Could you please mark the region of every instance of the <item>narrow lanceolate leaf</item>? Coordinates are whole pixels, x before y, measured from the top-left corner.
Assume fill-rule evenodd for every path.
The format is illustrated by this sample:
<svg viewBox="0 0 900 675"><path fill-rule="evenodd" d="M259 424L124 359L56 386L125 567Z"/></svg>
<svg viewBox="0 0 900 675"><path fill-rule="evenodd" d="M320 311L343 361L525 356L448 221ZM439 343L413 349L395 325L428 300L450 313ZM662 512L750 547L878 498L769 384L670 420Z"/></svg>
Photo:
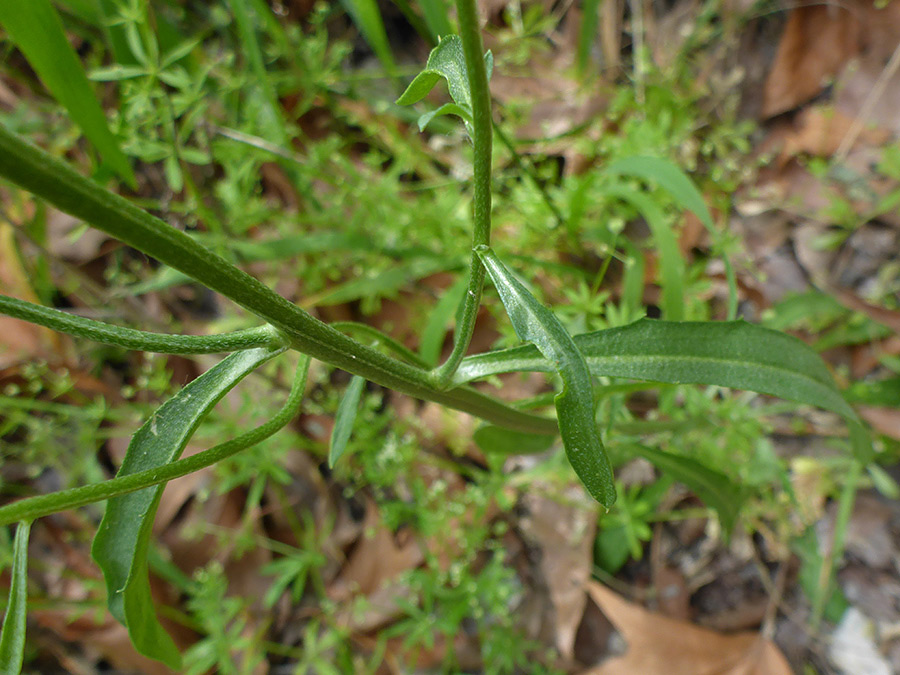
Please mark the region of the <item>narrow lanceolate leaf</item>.
<svg viewBox="0 0 900 675"><path fill-rule="evenodd" d="M30 523L21 521L17 528L14 544L13 564L9 597L0 638L0 673L7 675L15 675L21 671L24 653L26 626L27 582L27 552Z"/></svg>
<svg viewBox="0 0 900 675"><path fill-rule="evenodd" d="M459 313L468 285L468 278L462 277L452 286L446 290L430 314L420 337L420 343L419 354L426 363L432 366L438 363L448 328L455 314Z"/></svg>
<svg viewBox="0 0 900 675"><path fill-rule="evenodd" d="M389 75L394 75L396 68L392 53L378 5L375 0L341 0L341 3L371 48L382 64Z"/></svg>
<svg viewBox="0 0 900 675"><path fill-rule="evenodd" d="M127 627L133 644L142 654L160 660L176 670L180 665L180 656L174 642L157 620L150 593L147 556L154 517L164 486L160 485L111 499L92 546L92 555L104 574L108 593L108 606L113 616ZM117 477L163 466L178 459L191 436L203 418L222 397L244 377L282 350L260 348L232 354L186 386L158 409L133 437Z"/></svg>
<svg viewBox="0 0 900 675"><path fill-rule="evenodd" d="M365 379L355 375L351 380L336 412L335 423L332 431L328 461L329 467L333 468L346 449L358 411L360 401L365 384Z"/></svg>
<svg viewBox="0 0 900 675"><path fill-rule="evenodd" d="M605 172L616 175L627 175L634 176L658 185L662 188L683 208L693 212L716 242L722 235L717 231L711 215L702 195L693 182L679 167L667 160L656 157L629 157L614 162L605 168ZM736 316L737 304L737 296L736 279L733 267L728 257L723 255L729 289L729 299L728 318L732 319Z"/></svg>
<svg viewBox="0 0 900 675"><path fill-rule="evenodd" d="M693 491L706 505L715 510L726 536L730 535L736 522L745 494L744 490L722 473L708 468L695 460L641 445L629 444L625 449L647 459L662 472L683 483Z"/></svg>
<svg viewBox="0 0 900 675"><path fill-rule="evenodd" d="M797 338L743 321L719 322L673 322L643 319L630 325L576 336L574 340L593 374L679 384L684 383L716 385L759 392L833 411L858 424L857 415L843 398L823 361L811 348ZM453 382L460 383L498 373L514 371L552 372L555 368L535 347L524 346L467 358L462 363Z"/></svg>
<svg viewBox="0 0 900 675"><path fill-rule="evenodd" d="M563 389L555 398L559 428L569 461L590 495L609 508L615 501L616 494L611 467L594 421L593 396L590 372L581 353L566 330L552 312L541 304L509 271L489 247L481 246L476 249L499 294L516 332L520 340L533 342L536 348L560 375L563 382Z"/></svg>
<svg viewBox="0 0 900 675"><path fill-rule="evenodd" d="M623 184L616 183L604 188L604 194L614 196L628 202L641 213L650 228L659 257L661 278L663 315L667 320L679 321L684 318L684 287L685 265L678 244L677 238L673 229L662 211L651 198Z"/></svg>
<svg viewBox="0 0 900 675"><path fill-rule="evenodd" d="M106 119L76 54L67 40L59 17L49 0L3 0L0 4L0 23L25 56L46 87L65 108L111 167L128 183L135 185L134 173L108 127Z"/></svg>
<svg viewBox="0 0 900 675"><path fill-rule="evenodd" d="M452 33L452 28L445 0L421 0L420 2L426 24L433 37L438 40Z"/></svg>

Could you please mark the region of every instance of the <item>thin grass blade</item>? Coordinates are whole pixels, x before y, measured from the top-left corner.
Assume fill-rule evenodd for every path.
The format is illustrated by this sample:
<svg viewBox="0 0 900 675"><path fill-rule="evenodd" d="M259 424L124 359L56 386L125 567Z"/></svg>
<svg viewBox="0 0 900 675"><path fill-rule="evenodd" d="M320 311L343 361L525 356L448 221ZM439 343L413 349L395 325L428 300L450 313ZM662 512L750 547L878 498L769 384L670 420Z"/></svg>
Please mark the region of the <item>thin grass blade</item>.
<svg viewBox="0 0 900 675"><path fill-rule="evenodd" d="M132 642L140 653L163 662L175 669L180 668L180 655L173 641L157 619L150 592L147 557L154 517L164 486L160 485L111 499L92 545L92 556L103 572L107 587L109 612L128 629ZM163 466L177 460L194 431L216 403L244 377L281 351L261 348L239 352L231 355L186 386L158 409L133 437L117 477Z"/></svg>
<svg viewBox="0 0 900 675"><path fill-rule="evenodd" d="M393 77L396 73L396 66L380 12L375 0L341 0L341 4L345 9L389 75Z"/></svg>
<svg viewBox="0 0 900 675"><path fill-rule="evenodd" d="M26 630L27 592L27 573L28 545L30 522L20 522L17 528L14 542L13 563L8 601L2 629L0 633L0 673L14 675L21 672L23 662Z"/></svg>
<svg viewBox="0 0 900 675"><path fill-rule="evenodd" d="M355 422L361 398L366 382L364 378L354 375L349 384L336 412L334 427L331 435L328 461L329 468L333 468L345 451Z"/></svg>
<svg viewBox="0 0 900 675"><path fill-rule="evenodd" d="M662 472L686 485L708 506L716 511L726 537L732 532L745 497L745 491L737 484L732 481L723 473L710 469L698 461L638 444L628 444L625 449L648 460Z"/></svg>
<svg viewBox="0 0 900 675"><path fill-rule="evenodd" d="M121 178L135 188L136 184L132 169L107 125L107 121L77 56L66 38L60 18L48 0L4 0L0 5L0 22L27 59L46 87L68 112L102 156Z"/></svg>
<svg viewBox="0 0 900 675"><path fill-rule="evenodd" d="M480 246L476 250L500 295L501 299L519 338L524 341L530 341L560 375L563 382L563 389L555 398L559 428L568 459L576 473L592 497L608 508L615 502L616 494L611 467L594 420L592 382L584 358L568 333L552 312L541 304L510 272L489 247Z"/></svg>
<svg viewBox="0 0 900 675"><path fill-rule="evenodd" d="M650 228L659 255L662 293L662 306L665 319L677 321L684 319L684 288L685 266L674 231L662 211L651 198L623 184L616 183L603 188L603 194L617 197L629 203L641 213Z"/></svg>
<svg viewBox="0 0 900 675"><path fill-rule="evenodd" d="M679 167L667 160L656 157L631 157L612 162L605 170L609 174L634 176L658 185L665 190L681 207L694 213L710 234L715 243L721 240L721 234L716 228L709 210L702 195L693 182ZM729 258L723 252L723 257L729 289L728 320L735 319L737 310L737 289L735 273Z"/></svg>
<svg viewBox="0 0 900 675"><path fill-rule="evenodd" d="M462 277L445 292L430 314L420 339L419 353L423 360L430 365L437 365L441 355L441 351L448 328L455 314L457 315L468 285L468 278Z"/></svg>
<svg viewBox="0 0 900 675"><path fill-rule="evenodd" d="M436 42L442 38L454 32L450 20L447 5L445 0L420 0L426 25L431 33Z"/></svg>

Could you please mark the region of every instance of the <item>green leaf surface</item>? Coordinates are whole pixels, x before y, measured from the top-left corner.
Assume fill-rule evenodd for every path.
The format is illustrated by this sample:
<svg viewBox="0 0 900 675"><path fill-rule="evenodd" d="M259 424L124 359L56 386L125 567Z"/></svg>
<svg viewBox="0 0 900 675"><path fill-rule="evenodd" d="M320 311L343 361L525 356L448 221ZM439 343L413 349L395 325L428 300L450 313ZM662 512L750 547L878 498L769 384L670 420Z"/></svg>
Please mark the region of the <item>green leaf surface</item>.
<svg viewBox="0 0 900 675"><path fill-rule="evenodd" d="M153 607L148 577L147 555L154 517L164 486L160 485L109 500L105 514L93 542L92 556L103 572L107 587L109 608L114 617L127 627L133 644L141 654L162 661L174 669L180 668L180 656L174 643L158 621ZM234 353L220 362L187 385L160 407L133 436L117 477L163 466L178 459L188 441L204 417L221 398L244 377L281 351L261 348Z"/></svg>
<svg viewBox="0 0 900 675"><path fill-rule="evenodd" d="M516 332L520 340L533 342L536 348L562 377L563 389L555 398L559 428L569 461L591 496L608 508L615 502L616 494L611 467L594 421L593 400L591 377L583 356L563 326L551 311L539 303L533 295L513 276L489 247L481 246L476 249L499 294Z"/></svg>
<svg viewBox="0 0 900 675"><path fill-rule="evenodd" d="M478 447L485 453L504 455L537 454L545 451L552 447L556 440L555 436L545 435L537 435L514 431L491 425L482 425L474 432L473 439Z"/></svg>
<svg viewBox="0 0 900 675"><path fill-rule="evenodd" d="M472 123L472 117L470 111L454 103L446 103L435 110L422 114L417 121L417 124L420 132L424 130L431 121L437 117L451 115L455 115L461 118L467 125Z"/></svg>
<svg viewBox="0 0 900 675"><path fill-rule="evenodd" d="M376 0L340 0L343 6L389 75L393 76L396 71L396 67L381 15Z"/></svg>
<svg viewBox="0 0 900 675"><path fill-rule="evenodd" d="M446 0L420 0L425 22L434 39L438 40L452 33L453 29L450 20Z"/></svg>
<svg viewBox="0 0 900 675"><path fill-rule="evenodd" d="M445 291L431 312L421 335L419 353L423 360L431 366L437 365L448 328L454 316L458 313L468 286L468 281L467 277L461 277L450 288Z"/></svg>
<svg viewBox="0 0 900 675"><path fill-rule="evenodd" d="M49 0L3 0L0 4L0 23L25 56L46 87L65 109L117 174L135 188L136 184L131 167L108 127L105 115L93 91L77 56L66 38L60 18Z"/></svg>
<svg viewBox="0 0 900 675"><path fill-rule="evenodd" d="M694 213L717 243L722 236L716 228L703 196L692 181L678 166L667 160L656 157L641 156L625 158L615 161L605 168L605 172L610 174L634 176L658 185L667 192L681 207ZM729 258L723 254L729 290L729 299L728 318L733 319L736 315L738 298L735 273Z"/></svg>
<svg viewBox="0 0 900 675"><path fill-rule="evenodd" d="M351 380L339 405L335 417L335 421L330 440L330 446L328 459L329 467L333 468L345 451L355 422L361 397L364 390L366 380L360 376L354 375Z"/></svg>
<svg viewBox="0 0 900 675"><path fill-rule="evenodd" d="M723 473L710 469L696 460L636 444L628 444L625 449L638 455L651 462L659 470L686 485L708 506L716 511L726 537L730 536L738 517L746 493L740 485L733 482Z"/></svg>
<svg viewBox="0 0 900 675"><path fill-rule="evenodd" d="M803 342L792 336L742 321L720 322L673 322L642 319L626 326L575 336L574 341L583 354L591 372L599 376L612 376L680 384L684 383L716 385L759 392L830 410L858 425L858 417L841 395L822 359ZM453 381L459 384L498 373L514 371L552 372L555 368L534 346L524 346L466 358Z"/></svg>
<svg viewBox="0 0 900 675"><path fill-rule="evenodd" d="M656 184L665 190L681 207L694 213L708 229L715 233L715 227L709 210L702 195L692 181L678 166L667 160L658 157L638 156L617 160L605 167L604 171L609 174L634 176Z"/></svg>
<svg viewBox="0 0 900 675"><path fill-rule="evenodd" d="M441 74L432 70L424 70L416 76L403 93L395 102L399 105L411 105L416 103L428 95L433 88L442 78ZM440 45L434 49L439 49Z"/></svg>
<svg viewBox="0 0 900 675"><path fill-rule="evenodd" d="M667 320L678 321L684 319L684 287L685 265L678 245L678 241L674 231L663 212L651 198L623 184L617 183L604 187L603 193L627 201L642 214L650 228L659 257L661 278L663 314Z"/></svg>
<svg viewBox="0 0 900 675"><path fill-rule="evenodd" d="M30 522L20 522L17 527L14 543L13 562L8 602L0 638L0 673L7 675L15 675L21 671L23 661L26 631L28 542L30 527Z"/></svg>
<svg viewBox="0 0 900 675"><path fill-rule="evenodd" d="M431 51L424 70L417 75L404 92L396 101L398 105L411 105L423 99L441 78L446 80L451 98L456 106L445 105L426 119L425 114L419 121L420 130L437 115L456 114L469 123L472 117L472 97L461 39L456 35L449 35L442 38L439 44ZM489 79L493 69L493 54L489 51L484 56Z"/></svg>

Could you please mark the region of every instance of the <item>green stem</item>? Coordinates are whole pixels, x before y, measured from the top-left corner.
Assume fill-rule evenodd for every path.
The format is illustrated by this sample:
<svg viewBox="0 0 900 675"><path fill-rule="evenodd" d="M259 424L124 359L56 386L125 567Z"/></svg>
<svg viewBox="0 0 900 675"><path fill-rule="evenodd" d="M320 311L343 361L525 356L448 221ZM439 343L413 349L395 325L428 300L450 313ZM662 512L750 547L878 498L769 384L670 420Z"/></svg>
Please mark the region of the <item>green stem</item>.
<svg viewBox="0 0 900 675"><path fill-rule="evenodd" d="M0 313L46 327L59 332L133 350L171 354L202 354L230 352L283 343L284 339L272 326L262 326L218 335L198 336L161 334L120 327L89 319L0 294Z"/></svg>
<svg viewBox="0 0 900 675"><path fill-rule="evenodd" d="M441 388L449 387L455 371L468 350L481 300L485 271L480 259L474 251L478 246L489 246L491 229L491 168L493 135L491 105L481 32L475 0L456 0L460 33L472 102L474 159L473 174L473 251L470 258L469 282L460 321L455 330L453 350L447 360L433 372L436 385Z"/></svg>
<svg viewBox="0 0 900 675"><path fill-rule="evenodd" d="M352 339L323 323L187 235L79 174L65 163L29 143L0 124L0 176L46 200L62 211L81 219L132 247L189 276L238 304L286 334L292 348L380 385L414 397L433 401L474 415L500 426L537 433L557 433L554 420L517 411L499 401L469 388L458 388L446 391L436 388L430 372L387 356Z"/></svg>
<svg viewBox="0 0 900 675"><path fill-rule="evenodd" d="M210 466L258 443L271 436L289 423L297 413L302 402L310 358L304 355L300 361L292 387L284 406L266 423L242 435L192 456L158 467L111 479L102 483L70 489L20 500L0 508L0 526L24 519L34 519L65 510L76 508L169 481Z"/></svg>

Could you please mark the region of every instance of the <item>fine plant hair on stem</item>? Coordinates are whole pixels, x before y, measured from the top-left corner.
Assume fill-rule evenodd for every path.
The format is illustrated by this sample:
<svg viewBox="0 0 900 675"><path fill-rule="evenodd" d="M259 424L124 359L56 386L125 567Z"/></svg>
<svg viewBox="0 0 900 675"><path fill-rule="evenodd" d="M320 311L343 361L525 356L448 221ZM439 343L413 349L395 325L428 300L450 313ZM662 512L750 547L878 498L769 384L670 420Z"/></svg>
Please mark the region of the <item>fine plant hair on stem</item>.
<svg viewBox="0 0 900 675"><path fill-rule="evenodd" d="M300 360L289 395L284 405L270 420L256 428L237 437L192 456L155 468L111 479L104 482L20 500L0 508L0 527L24 519L31 520L64 510L75 508L164 483L215 464L257 444L270 437L289 423L297 413L302 402L310 359L304 354Z"/></svg>
<svg viewBox="0 0 900 675"><path fill-rule="evenodd" d="M224 334L203 336L161 334L120 327L82 317L63 311L38 305L0 294L0 313L46 327L62 333L128 349L169 354L204 354L230 352L268 345L275 346L285 343L285 338L273 327L267 325Z"/></svg>

